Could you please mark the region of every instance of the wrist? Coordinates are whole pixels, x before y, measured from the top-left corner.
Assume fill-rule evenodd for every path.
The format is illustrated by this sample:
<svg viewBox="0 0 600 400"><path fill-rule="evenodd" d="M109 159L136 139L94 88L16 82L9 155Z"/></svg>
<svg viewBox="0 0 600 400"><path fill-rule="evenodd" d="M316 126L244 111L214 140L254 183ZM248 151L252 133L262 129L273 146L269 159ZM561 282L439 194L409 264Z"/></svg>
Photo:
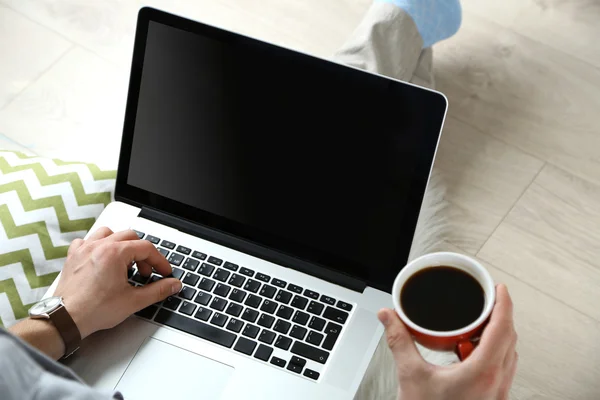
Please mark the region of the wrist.
<svg viewBox="0 0 600 400"><path fill-rule="evenodd" d="M54 359L59 359L65 354L65 344L58 330L50 320L28 318L9 328L10 332L37 349Z"/></svg>

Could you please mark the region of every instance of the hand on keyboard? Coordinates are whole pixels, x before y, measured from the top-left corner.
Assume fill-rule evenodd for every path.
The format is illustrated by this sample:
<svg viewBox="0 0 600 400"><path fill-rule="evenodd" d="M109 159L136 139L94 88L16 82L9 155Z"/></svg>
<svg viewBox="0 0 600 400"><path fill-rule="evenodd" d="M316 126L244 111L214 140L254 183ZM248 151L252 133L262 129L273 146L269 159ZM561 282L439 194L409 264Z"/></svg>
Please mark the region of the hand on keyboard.
<svg viewBox="0 0 600 400"><path fill-rule="evenodd" d="M63 297L65 306L80 330L82 339L94 332L116 326L130 315L166 298L171 295L180 291L182 284L177 278L167 278L154 281L142 287L133 287L128 282L128 270L134 261L137 265L138 275L135 279L147 281L153 270L163 276L169 276L172 272L172 268L166 258L148 240L139 240L138 234L131 230L114 233L108 228L98 228L87 240L77 239L71 244L55 295Z"/></svg>

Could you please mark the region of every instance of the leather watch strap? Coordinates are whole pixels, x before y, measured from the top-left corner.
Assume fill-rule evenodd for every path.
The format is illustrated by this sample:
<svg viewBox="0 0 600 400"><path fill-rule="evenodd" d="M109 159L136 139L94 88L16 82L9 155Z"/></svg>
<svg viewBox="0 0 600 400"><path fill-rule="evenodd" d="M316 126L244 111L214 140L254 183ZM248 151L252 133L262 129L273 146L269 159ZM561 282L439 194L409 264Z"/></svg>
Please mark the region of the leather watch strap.
<svg viewBox="0 0 600 400"><path fill-rule="evenodd" d="M77 326L64 306L62 305L49 314L50 319L55 326L64 341L65 347L65 354L63 358L67 358L79 348L81 340L81 336Z"/></svg>

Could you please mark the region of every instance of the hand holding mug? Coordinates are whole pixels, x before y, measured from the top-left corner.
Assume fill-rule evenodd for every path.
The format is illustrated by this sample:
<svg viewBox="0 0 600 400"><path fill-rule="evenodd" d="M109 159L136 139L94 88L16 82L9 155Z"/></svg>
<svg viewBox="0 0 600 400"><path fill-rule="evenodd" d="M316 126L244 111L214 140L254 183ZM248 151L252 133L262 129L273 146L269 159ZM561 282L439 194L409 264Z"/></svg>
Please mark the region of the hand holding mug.
<svg viewBox="0 0 600 400"><path fill-rule="evenodd" d="M423 359L417 349L410 333L394 310L386 309L380 311L378 317L385 327L387 341L395 361L399 383L399 399L404 400L435 400L450 399L473 400L508 400L509 391L517 369L518 357L516 350L517 337L513 323L513 304L505 285L497 285L495 292L496 301L489 322L483 331L478 345L465 361L449 366L435 366L428 363Z"/></svg>

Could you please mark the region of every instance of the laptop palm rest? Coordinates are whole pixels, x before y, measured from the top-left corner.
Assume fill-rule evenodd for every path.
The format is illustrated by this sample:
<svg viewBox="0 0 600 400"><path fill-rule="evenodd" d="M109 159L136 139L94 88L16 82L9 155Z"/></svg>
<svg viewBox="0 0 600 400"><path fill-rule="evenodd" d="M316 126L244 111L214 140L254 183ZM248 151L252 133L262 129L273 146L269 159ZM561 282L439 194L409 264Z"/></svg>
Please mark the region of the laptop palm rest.
<svg viewBox="0 0 600 400"><path fill-rule="evenodd" d="M141 346L117 385L116 390L120 391L127 400L166 399L183 399L196 398L200 392L203 399L220 399L234 371L233 367L221 363L153 338L148 338ZM202 382L201 389L196 385L200 376ZM173 370L177 371L176 380L173 374Z"/></svg>

